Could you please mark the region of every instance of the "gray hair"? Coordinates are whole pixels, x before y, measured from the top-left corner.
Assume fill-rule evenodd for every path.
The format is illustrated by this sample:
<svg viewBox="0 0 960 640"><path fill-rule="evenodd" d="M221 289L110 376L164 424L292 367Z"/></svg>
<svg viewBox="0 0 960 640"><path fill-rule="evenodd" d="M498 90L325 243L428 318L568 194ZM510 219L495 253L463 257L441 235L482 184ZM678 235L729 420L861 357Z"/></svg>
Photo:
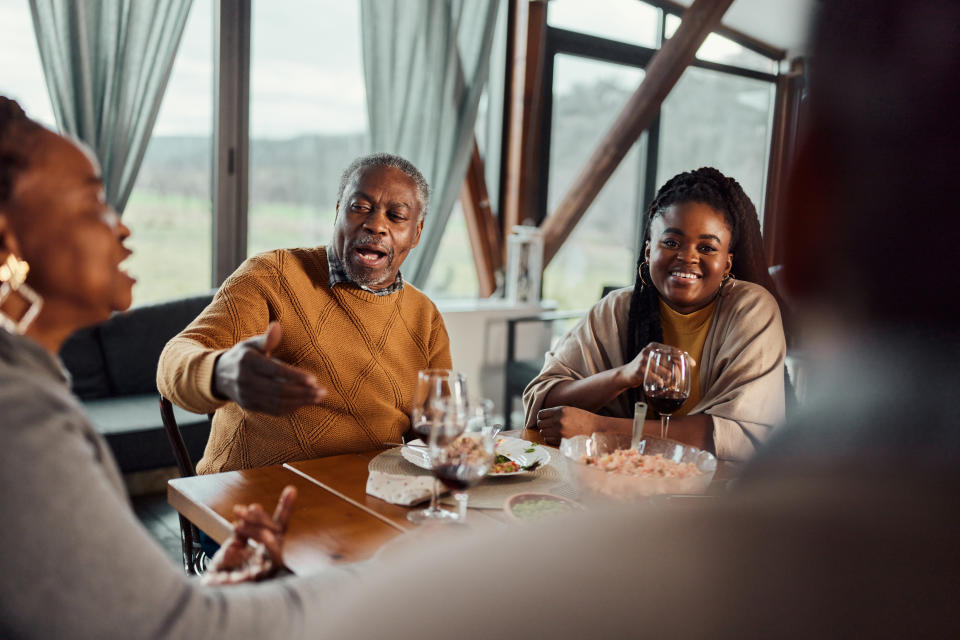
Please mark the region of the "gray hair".
<svg viewBox="0 0 960 640"><path fill-rule="evenodd" d="M415 184L420 207L420 220L425 216L428 208L430 191L428 183L418 169L408 160L398 155L382 152L378 152L359 157L350 164L342 174L338 194L338 202L342 202L346 188L351 179L359 172L367 168L378 166L389 167L399 170L411 179Z"/></svg>

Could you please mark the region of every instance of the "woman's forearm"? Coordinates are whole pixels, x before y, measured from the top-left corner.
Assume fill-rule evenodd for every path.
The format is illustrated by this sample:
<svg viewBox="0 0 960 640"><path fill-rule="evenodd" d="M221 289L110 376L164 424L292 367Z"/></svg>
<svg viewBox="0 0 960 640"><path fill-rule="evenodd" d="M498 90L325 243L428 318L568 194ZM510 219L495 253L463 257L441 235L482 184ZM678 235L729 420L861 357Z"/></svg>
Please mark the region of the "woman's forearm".
<svg viewBox="0 0 960 640"><path fill-rule="evenodd" d="M544 398L543 407L566 406L571 406L590 411L595 411L605 406L622 393L631 387L623 374L622 368L618 367L577 380L567 380L554 385Z"/></svg>
<svg viewBox="0 0 960 640"><path fill-rule="evenodd" d="M712 452L714 448L713 439L713 422L711 416L704 414L697 414L688 416L678 416L670 420L668 437L688 445ZM613 432L628 435L632 434L633 420L627 418L597 417L597 431ZM661 423L659 419L649 420L644 420L643 435L659 437L660 433Z"/></svg>
<svg viewBox="0 0 960 640"><path fill-rule="evenodd" d="M714 452L713 431L713 421L710 415L704 414L696 414L670 418L669 425L668 438L708 451ZM643 431L644 435L659 437L661 424L660 420L645 420Z"/></svg>

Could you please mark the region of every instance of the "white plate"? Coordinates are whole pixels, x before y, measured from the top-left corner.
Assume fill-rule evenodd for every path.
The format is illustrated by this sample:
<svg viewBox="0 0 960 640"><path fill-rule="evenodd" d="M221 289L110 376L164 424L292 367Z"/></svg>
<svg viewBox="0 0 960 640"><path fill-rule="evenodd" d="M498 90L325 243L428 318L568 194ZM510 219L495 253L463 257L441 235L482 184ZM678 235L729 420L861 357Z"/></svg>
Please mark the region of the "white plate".
<svg viewBox="0 0 960 640"><path fill-rule="evenodd" d="M506 436L497 436L496 441L495 452L499 455L504 455L524 467L531 465L539 461L538 468L546 466L550 463L550 454L544 446L520 439ZM521 470L507 473L488 474L489 476L502 477L526 474L532 471Z"/></svg>
<svg viewBox="0 0 960 640"><path fill-rule="evenodd" d="M517 438L503 436L496 438L495 454L504 455L522 466L528 466L538 461L541 463L538 468L548 465L550 461L550 454L546 447ZM428 450L425 446L405 446L401 448L401 456L409 462L421 468L430 470L431 468ZM488 474L497 477L501 477L525 474L531 471L520 470L515 472L494 474ZM421 440L414 440L410 444L422 444Z"/></svg>

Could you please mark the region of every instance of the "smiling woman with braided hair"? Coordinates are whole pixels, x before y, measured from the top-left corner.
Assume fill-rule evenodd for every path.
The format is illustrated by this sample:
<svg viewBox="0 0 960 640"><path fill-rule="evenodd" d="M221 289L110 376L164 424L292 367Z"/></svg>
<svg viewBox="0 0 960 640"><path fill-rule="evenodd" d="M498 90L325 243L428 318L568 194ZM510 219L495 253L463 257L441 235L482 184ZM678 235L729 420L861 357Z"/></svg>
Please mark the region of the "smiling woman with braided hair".
<svg viewBox="0 0 960 640"><path fill-rule="evenodd" d="M648 225L635 285L611 293L593 307L549 355L539 376L530 383L524 394L527 427L540 429L547 441L554 444L564 437L601 431L631 432L634 401L643 400L642 385L647 356L652 346L668 345L688 352L694 362L690 397L671 420L671 438L713 451L725 459L745 459L784 416L784 374L785 340L776 290L766 268L756 210L738 183L712 167L678 174L661 187L647 212ZM647 419L643 433L659 434L659 421Z"/></svg>

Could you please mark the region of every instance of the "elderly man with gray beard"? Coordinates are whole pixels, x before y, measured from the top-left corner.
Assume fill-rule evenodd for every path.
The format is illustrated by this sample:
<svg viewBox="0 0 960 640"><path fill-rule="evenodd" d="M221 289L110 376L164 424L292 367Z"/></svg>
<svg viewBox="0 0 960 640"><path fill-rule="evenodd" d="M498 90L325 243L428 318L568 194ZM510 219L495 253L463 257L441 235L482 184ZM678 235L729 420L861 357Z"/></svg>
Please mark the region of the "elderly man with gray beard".
<svg viewBox="0 0 960 640"><path fill-rule="evenodd" d="M166 346L160 359L156 384L163 395L185 409L200 413L215 413L210 437L197 472L212 473L372 449L387 441L397 441L409 427L409 410L418 369L451 367L449 340L441 315L426 295L402 279L399 269L409 252L418 244L430 192L422 175L409 161L397 156L380 153L357 158L346 170L341 178L333 241L325 248L280 249L250 257L226 280L206 310Z"/></svg>

